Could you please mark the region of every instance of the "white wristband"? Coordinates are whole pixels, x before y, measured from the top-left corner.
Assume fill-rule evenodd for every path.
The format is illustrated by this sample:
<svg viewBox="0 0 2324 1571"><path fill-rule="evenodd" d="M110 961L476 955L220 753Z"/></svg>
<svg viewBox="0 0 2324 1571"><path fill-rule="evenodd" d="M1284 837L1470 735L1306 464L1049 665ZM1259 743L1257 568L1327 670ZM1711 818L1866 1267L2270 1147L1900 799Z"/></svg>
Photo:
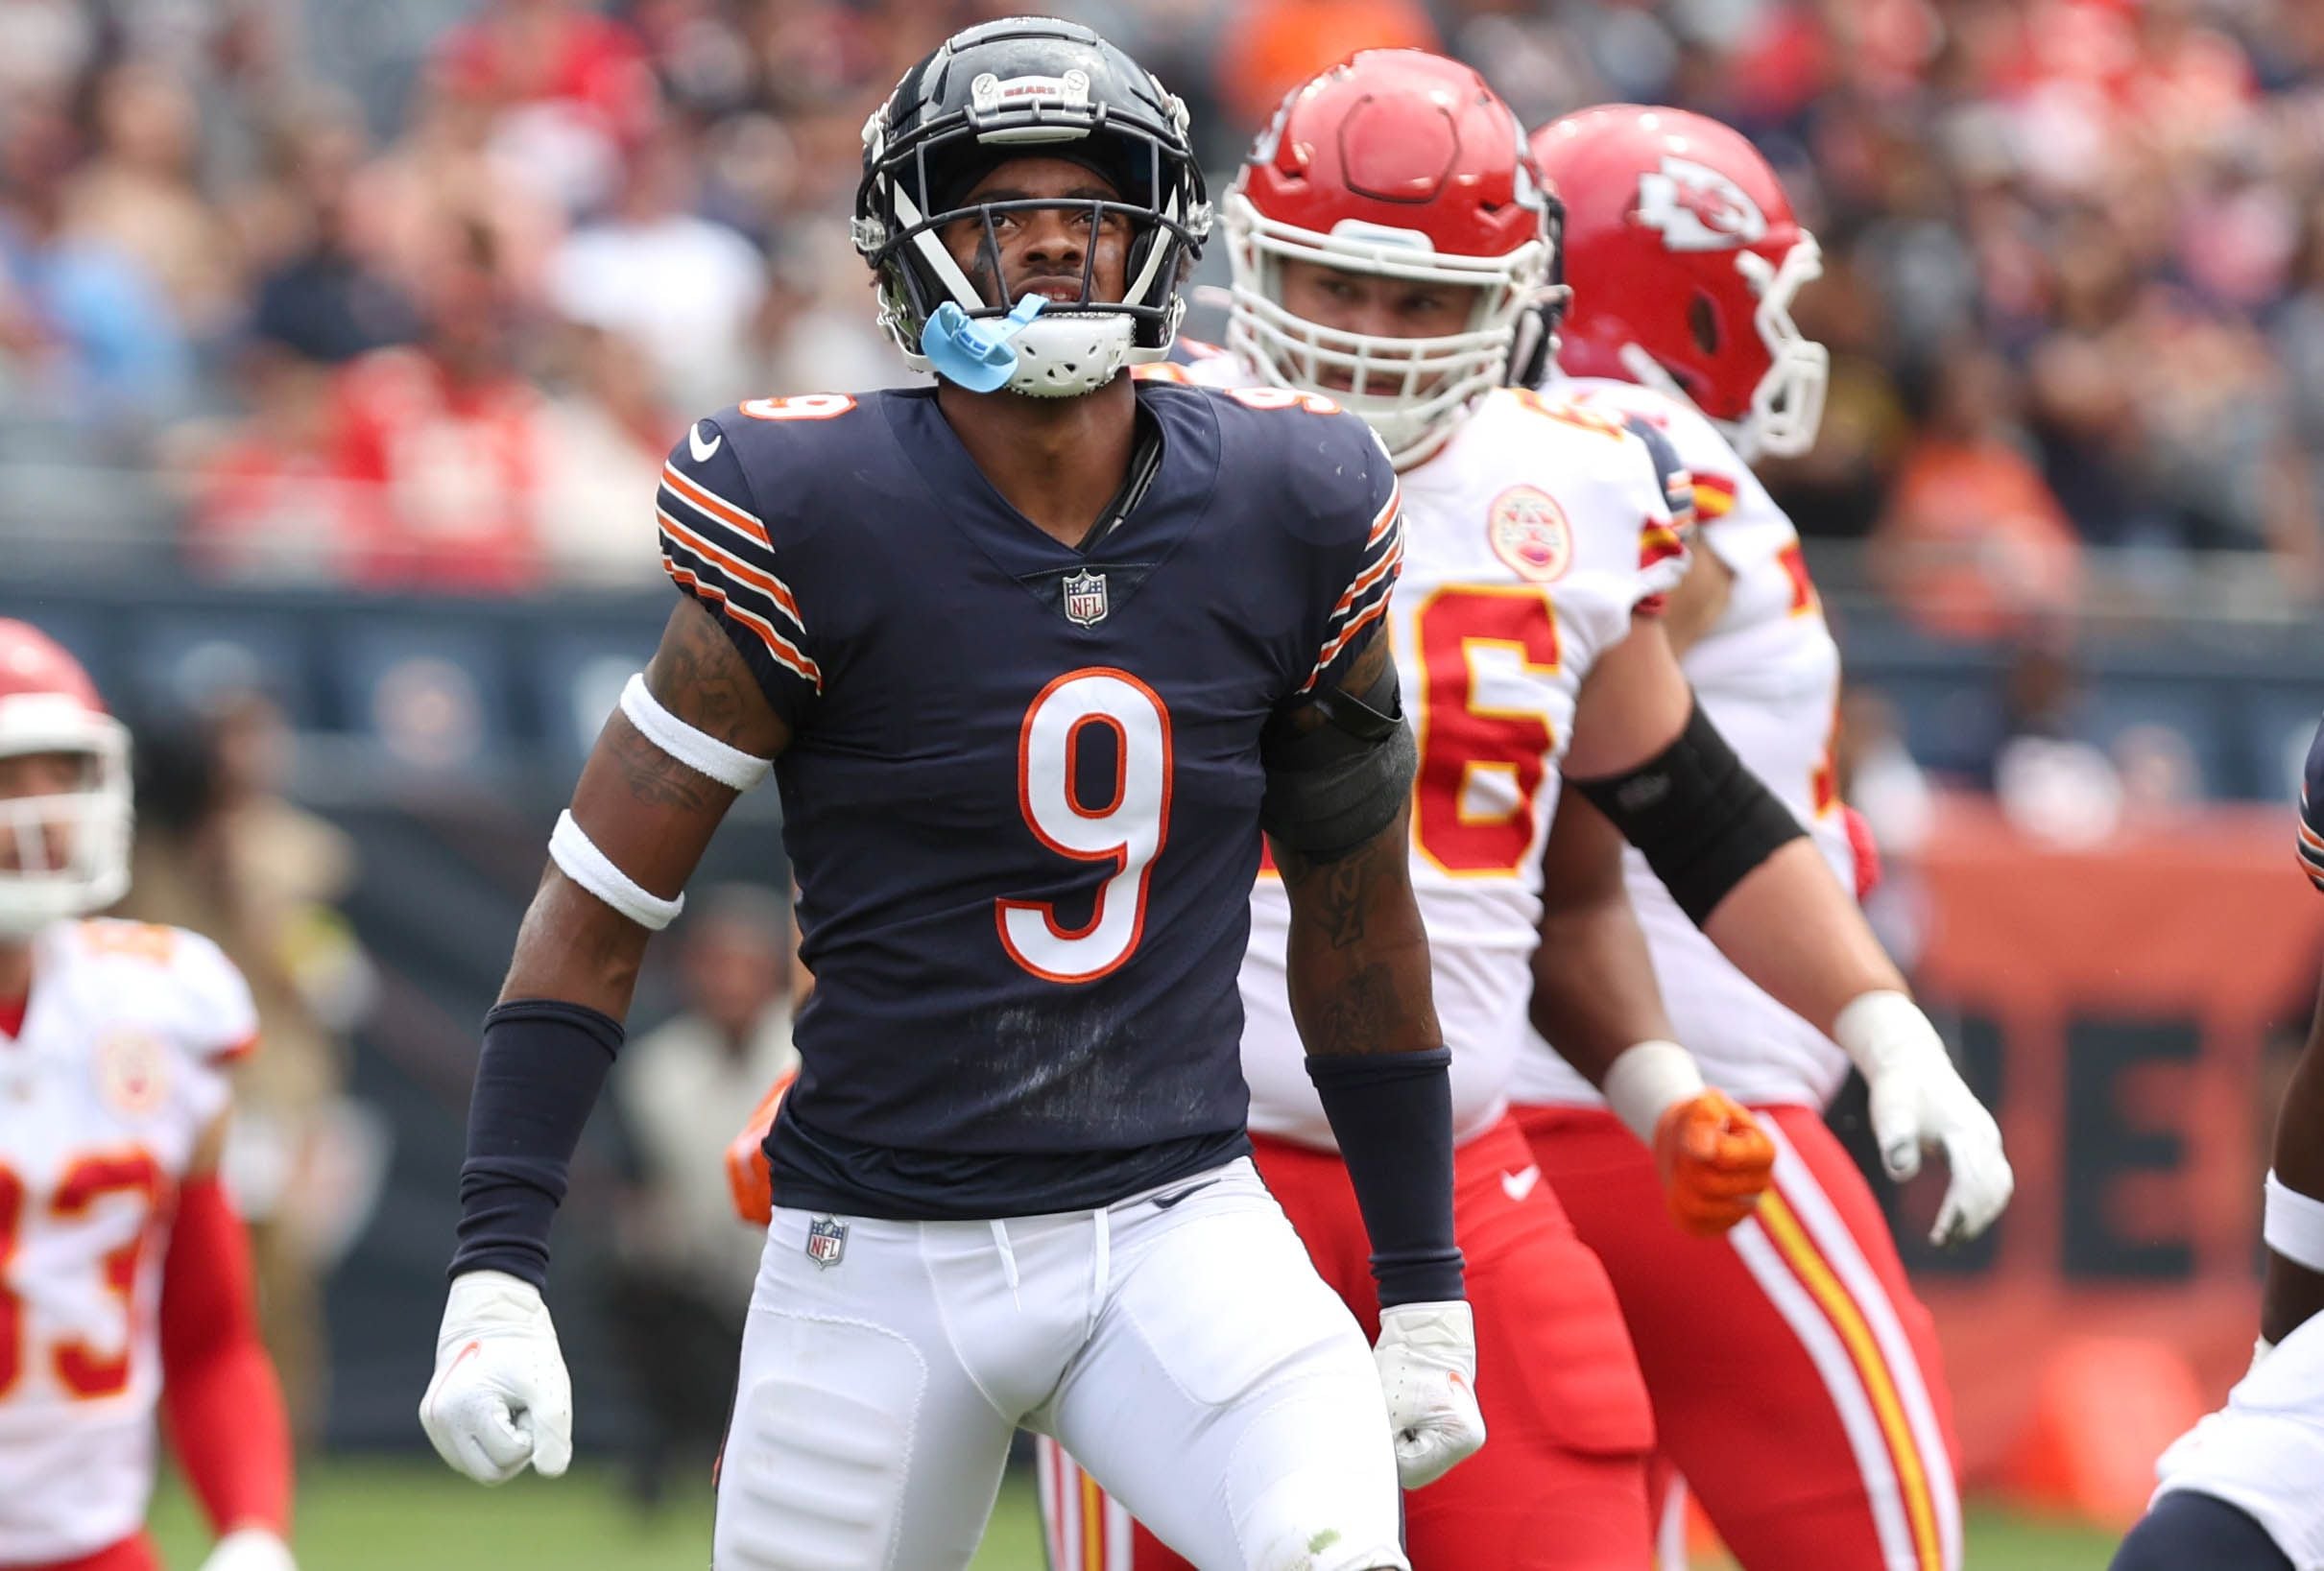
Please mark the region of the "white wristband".
<svg viewBox="0 0 2324 1571"><path fill-rule="evenodd" d="M2313 1272L2324 1273L2324 1202L2284 1185L2271 1168L2264 1179L2264 1240L2268 1249L2297 1265Z"/></svg>
<svg viewBox="0 0 2324 1571"><path fill-rule="evenodd" d="M762 782L773 768L770 761L733 748L670 712L652 695L641 673L632 677L620 696L619 709L650 743L684 766L738 793L748 792Z"/></svg>
<svg viewBox="0 0 2324 1571"><path fill-rule="evenodd" d="M652 931L663 930L683 909L683 895L665 900L643 889L619 869L592 842L567 810L561 814L548 845L552 860L574 883L627 918Z"/></svg>
<svg viewBox="0 0 2324 1571"><path fill-rule="evenodd" d="M1600 1089L1612 1112L1641 1140L1651 1146L1661 1115L1674 1104L1697 1097L1707 1088L1698 1065L1687 1049L1667 1040L1650 1039L1626 1048L1607 1070Z"/></svg>

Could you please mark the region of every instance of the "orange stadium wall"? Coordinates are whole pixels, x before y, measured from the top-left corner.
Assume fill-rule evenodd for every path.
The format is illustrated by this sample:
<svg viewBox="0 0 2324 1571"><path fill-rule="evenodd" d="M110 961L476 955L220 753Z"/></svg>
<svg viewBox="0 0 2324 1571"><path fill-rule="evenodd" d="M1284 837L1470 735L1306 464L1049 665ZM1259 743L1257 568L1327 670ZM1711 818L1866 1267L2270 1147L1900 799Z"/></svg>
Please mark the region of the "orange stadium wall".
<svg viewBox="0 0 2324 1571"><path fill-rule="evenodd" d="M1942 1255L1917 1243L1940 1186L1926 1178L1897 1203L1898 1231L1942 1332L1970 1486L2001 1487L2107 1517L2136 1510L2158 1444L2219 1397L2246 1365L2256 1331L2260 1184L2283 1074L2309 1019L2324 943L2324 903L2293 865L2291 818L2283 808L2219 807L2123 833L2087 851L2053 848L2016 834L1984 800L1952 798L1916 868L1928 890L1929 931L1916 983L1936 1012L1956 1017L1967 1074L1994 1102L2018 1175L2017 1200L2000 1228L1962 1255Z"/></svg>

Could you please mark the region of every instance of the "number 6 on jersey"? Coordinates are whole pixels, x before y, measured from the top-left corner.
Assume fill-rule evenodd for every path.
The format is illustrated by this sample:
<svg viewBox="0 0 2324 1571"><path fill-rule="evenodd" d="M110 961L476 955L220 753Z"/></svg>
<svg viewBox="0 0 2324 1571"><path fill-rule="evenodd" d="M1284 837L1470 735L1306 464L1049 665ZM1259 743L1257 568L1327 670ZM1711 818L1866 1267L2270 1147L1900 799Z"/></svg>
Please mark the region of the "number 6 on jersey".
<svg viewBox="0 0 2324 1571"><path fill-rule="evenodd" d="M1055 983L1077 984L1098 980L1122 964L1137 948L1144 925L1148 874L1167 837L1173 761L1169 712L1152 689L1128 673L1113 668L1087 668L1063 675L1048 684L1028 708L1020 729L1018 792L1023 820L1046 847L1075 861L1115 863L1115 870L1098 890L1089 922L1074 930L1063 926L1052 903L1002 898L995 902L1000 940L1013 960L1027 971ZM1110 799L1091 806L1076 795L1075 777L1082 729L1090 726L1105 726L1114 732L1114 778Z"/></svg>

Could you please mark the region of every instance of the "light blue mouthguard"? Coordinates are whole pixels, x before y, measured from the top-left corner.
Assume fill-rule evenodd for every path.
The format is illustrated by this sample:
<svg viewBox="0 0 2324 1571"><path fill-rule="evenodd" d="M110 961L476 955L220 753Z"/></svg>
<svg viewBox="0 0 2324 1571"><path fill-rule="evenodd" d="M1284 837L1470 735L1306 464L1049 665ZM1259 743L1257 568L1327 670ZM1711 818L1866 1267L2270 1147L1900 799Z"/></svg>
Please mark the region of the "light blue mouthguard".
<svg viewBox="0 0 2324 1571"><path fill-rule="evenodd" d="M1017 369L1019 355L1010 342L1048 303L1043 296L1028 294L1002 319L970 319L956 302L946 300L936 309L923 328L920 349L935 372L974 393L990 393L1005 387Z"/></svg>

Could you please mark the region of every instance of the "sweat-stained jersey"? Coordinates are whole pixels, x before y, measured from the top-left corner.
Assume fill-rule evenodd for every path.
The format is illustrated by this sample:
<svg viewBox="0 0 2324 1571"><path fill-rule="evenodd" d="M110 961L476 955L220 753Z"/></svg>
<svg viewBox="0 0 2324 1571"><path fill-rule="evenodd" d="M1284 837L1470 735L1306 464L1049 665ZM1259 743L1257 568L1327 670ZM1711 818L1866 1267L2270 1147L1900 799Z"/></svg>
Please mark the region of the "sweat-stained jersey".
<svg viewBox="0 0 2324 1571"><path fill-rule="evenodd" d="M161 1268L176 1191L204 1131L229 1100L224 1065L254 1043L256 1015L245 982L210 940L173 928L98 919L54 924L36 939L31 1003L17 1038L0 1032L0 1566L74 1560L130 1537L142 1524L155 1475Z"/></svg>
<svg viewBox="0 0 2324 1571"><path fill-rule="evenodd" d="M1695 409L1654 390L1603 378L1560 378L1545 389L1612 417L1639 422L1665 438L1694 483L1694 545L1715 557L1734 576L1723 612L1682 655L1682 667L1710 719L1742 760L1799 819L1844 888L1854 889L1855 861L1840 815L1831 751L1840 679L1839 656L1808 572L1795 528L1713 424ZM1747 1105L1786 1104L1821 1107L1838 1088L1849 1068L1844 1054L1816 1029L1760 990L1698 930L1634 847L1624 851L1627 883L1677 1037L1696 1057L1708 1080ZM1518 1102L1533 1105L1596 1103L1596 1092L1538 1036L1532 1036L1519 1074Z"/></svg>
<svg viewBox="0 0 2324 1571"><path fill-rule="evenodd" d="M1389 619L1404 703L1422 753L1412 816L1411 876L1430 942L1435 1008L1452 1055L1455 1135L1464 1141L1488 1129L1505 1108L1526 1022L1541 912L1542 855L1580 688L1599 655L1628 634L1634 611L1677 584L1688 563L1651 450L1621 424L1549 394L1507 389L1486 395L1440 452L1402 475L1405 560ZM1284 965L1290 908L1279 879L1263 876L1254 895L1251 941L1241 975L1253 1130L1324 1148L1332 1144L1289 1012ZM1218 386L1254 373L1230 355L1201 355L1161 373Z"/></svg>
<svg viewBox="0 0 2324 1571"><path fill-rule="evenodd" d="M1121 521L1083 550L1057 543L998 496L924 390L752 401L697 424L672 453L659 500L665 566L722 624L794 737L776 766L814 993L795 1026L803 1069L767 1141L777 1204L901 1220L984 1218L1088 1208L1216 1164L1245 1150L1238 970L1259 853L1260 732L1274 711L1340 678L1378 630L1402 554L1395 476L1369 429L1322 399L1139 384L1140 425L1161 442L1153 477Z"/></svg>

